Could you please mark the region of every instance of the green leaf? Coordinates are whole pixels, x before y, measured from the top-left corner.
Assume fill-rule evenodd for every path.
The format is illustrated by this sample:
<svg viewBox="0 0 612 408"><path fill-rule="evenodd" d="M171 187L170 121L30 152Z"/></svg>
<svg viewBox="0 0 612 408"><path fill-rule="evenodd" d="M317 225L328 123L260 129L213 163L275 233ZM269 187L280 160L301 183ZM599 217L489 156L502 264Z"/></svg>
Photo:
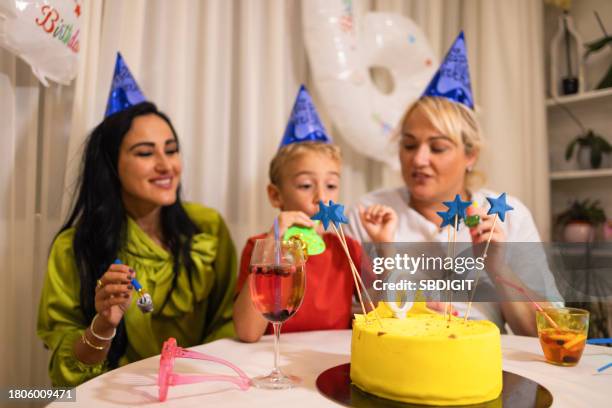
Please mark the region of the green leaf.
<svg viewBox="0 0 612 408"><path fill-rule="evenodd" d="M612 65L611 65L608 70L606 74L599 83L596 87L596 89L600 89L611 88L612 86Z"/></svg>
<svg viewBox="0 0 612 408"><path fill-rule="evenodd" d="M598 51L607 45L607 44L612 42L612 36L606 36L599 39L585 44L586 49L587 47L587 51L585 54L585 59L592 53Z"/></svg>

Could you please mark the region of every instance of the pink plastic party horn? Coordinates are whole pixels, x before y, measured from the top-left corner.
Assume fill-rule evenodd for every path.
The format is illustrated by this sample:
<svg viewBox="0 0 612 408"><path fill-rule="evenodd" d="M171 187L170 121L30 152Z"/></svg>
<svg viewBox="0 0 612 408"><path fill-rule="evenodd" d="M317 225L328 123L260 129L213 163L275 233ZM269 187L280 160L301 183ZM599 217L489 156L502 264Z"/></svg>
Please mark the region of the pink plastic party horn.
<svg viewBox="0 0 612 408"><path fill-rule="evenodd" d="M531 298L526 290L522 287L499 276L495 277L499 282L504 284L512 288L525 295L527 298L534 306L538 311L542 312L545 317L554 328L558 328L557 324L544 310L540 305Z"/></svg>

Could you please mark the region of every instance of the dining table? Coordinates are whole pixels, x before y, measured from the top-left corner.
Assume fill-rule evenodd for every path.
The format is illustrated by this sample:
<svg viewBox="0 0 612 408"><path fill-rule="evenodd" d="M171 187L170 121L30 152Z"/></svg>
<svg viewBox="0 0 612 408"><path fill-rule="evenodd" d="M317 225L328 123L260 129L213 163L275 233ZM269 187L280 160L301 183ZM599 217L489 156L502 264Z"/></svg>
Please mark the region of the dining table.
<svg viewBox="0 0 612 408"><path fill-rule="evenodd" d="M317 377L326 370L350 362L351 330L336 330L332 331L315 331L281 334L279 367L283 372L300 378L299 384L294 388L282 390L257 389L253 387L243 390L229 382L209 382L171 386L165 402L159 402L157 379L160 356L151 357L111 370L80 385L75 388L76 403L55 401L47 406L54 408L64 407L199 407L266 407L298 408L303 407L335 407L342 406L319 392L316 385ZM546 362L537 338L509 335L501 335L503 370L532 380L549 390L553 397L552 406L561 408L612 407L612 368L598 373L597 368L612 362L612 348L588 344L578 365L571 367L556 366ZM250 377L268 374L273 366L273 336L263 336L259 342L247 343L232 339L223 339L190 348L196 351L224 359L236 365ZM198 374L219 374L234 375L233 371L223 365L192 359L180 358L175 360L174 371L185 375Z"/></svg>

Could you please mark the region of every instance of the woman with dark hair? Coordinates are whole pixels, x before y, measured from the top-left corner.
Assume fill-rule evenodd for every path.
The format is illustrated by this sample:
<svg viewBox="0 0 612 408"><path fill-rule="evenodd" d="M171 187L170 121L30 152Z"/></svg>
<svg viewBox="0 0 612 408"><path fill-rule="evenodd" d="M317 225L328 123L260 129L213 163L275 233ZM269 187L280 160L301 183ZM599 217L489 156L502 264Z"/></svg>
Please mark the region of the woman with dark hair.
<svg viewBox="0 0 612 408"><path fill-rule="evenodd" d="M180 345L189 347L223 337L233 336L232 307L236 273L236 254L229 232L222 218L216 211L199 205L183 203L180 198L181 161L177 136L169 119L152 104L144 102L109 116L93 130L86 144L77 194L71 214L53 242L39 308L38 334L51 351L50 376L54 386L74 386L117 366L158 354L165 339L175 337ZM152 298L154 309L152 313L143 313L136 307L131 280L135 276Z"/></svg>

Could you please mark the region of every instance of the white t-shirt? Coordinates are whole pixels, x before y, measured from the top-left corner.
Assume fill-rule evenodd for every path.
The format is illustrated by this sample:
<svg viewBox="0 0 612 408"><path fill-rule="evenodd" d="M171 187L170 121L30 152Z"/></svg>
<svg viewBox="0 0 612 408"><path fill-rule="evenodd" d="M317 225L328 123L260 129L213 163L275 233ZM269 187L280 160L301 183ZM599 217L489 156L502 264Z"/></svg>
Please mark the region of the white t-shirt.
<svg viewBox="0 0 612 408"><path fill-rule="evenodd" d="M394 209L398 216L398 224L394 242L433 242L448 243L448 233L447 228L442 229L409 206L409 190L404 186L398 188L378 190L367 194L358 201L364 208L374 204L381 204L386 205ZM529 259L517 260L513 259L513 263L524 262L529 264L530 268L512 268L526 286L543 294L550 299L559 300L561 299L548 265L544 251L536 251L535 255L530 253ZM505 222L498 221L495 228L502 227L509 242L542 242L530 212L525 205L516 198L511 196L507 196L507 203L514 209L506 213ZM470 318L492 320L502 329L505 323L498 303L479 302L473 302ZM352 206L348 214L349 222L348 233L353 237L361 242L371 242L370 238L361 224L357 206ZM483 188L472 193L472 201L476 201L481 208L487 209L489 205L486 197L496 197L500 194ZM471 242L471 237L468 228L462 227L457 232L457 242ZM462 316L467 309L467 304L458 302L452 304ZM479 280L479 284L492 286L490 278L484 273ZM522 270L534 269L534 263L539 273L530 275L520 274Z"/></svg>

